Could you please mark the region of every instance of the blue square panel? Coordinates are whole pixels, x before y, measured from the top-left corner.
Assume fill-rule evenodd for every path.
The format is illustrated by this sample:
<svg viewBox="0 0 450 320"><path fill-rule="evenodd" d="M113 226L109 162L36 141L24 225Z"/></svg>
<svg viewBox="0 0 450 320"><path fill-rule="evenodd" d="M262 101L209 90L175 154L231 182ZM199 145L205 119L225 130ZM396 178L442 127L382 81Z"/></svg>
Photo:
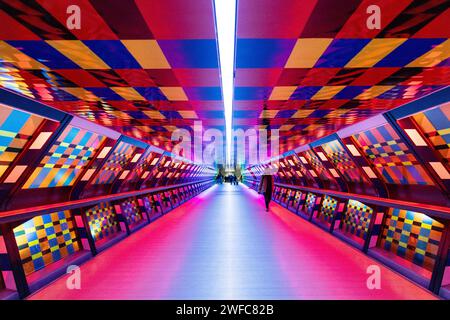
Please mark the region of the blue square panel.
<svg viewBox="0 0 450 320"><path fill-rule="evenodd" d="M109 88L93 87L95 88L85 88L85 89L90 91L95 95L100 98L104 100L110 100L114 101L125 100L111 89Z"/></svg>
<svg viewBox="0 0 450 320"><path fill-rule="evenodd" d="M165 116L165 118L170 119L183 119L181 115L176 111L161 111L159 112Z"/></svg>
<svg viewBox="0 0 450 320"><path fill-rule="evenodd" d="M319 119L324 117L329 114L332 110L322 110L318 109L320 110L316 110L309 115L308 118L317 118Z"/></svg>
<svg viewBox="0 0 450 320"><path fill-rule="evenodd" d="M32 58L43 64L51 69L80 69L80 67L72 61L44 41L7 41L10 45L16 48Z"/></svg>
<svg viewBox="0 0 450 320"><path fill-rule="evenodd" d="M167 98L162 93L160 89L156 87L135 87L134 89L146 99L150 101L154 101L167 100Z"/></svg>
<svg viewBox="0 0 450 320"><path fill-rule="evenodd" d="M435 46L446 40L444 39L408 39L387 56L376 64L375 67L402 67L408 65L408 64L429 51Z"/></svg>
<svg viewBox="0 0 450 320"><path fill-rule="evenodd" d="M222 110L207 110L209 111L204 110L202 111L196 111L197 114L200 119L219 119L224 118L224 111Z"/></svg>
<svg viewBox="0 0 450 320"><path fill-rule="evenodd" d="M185 87L184 89L190 101L191 100L203 100L207 101L218 100L222 100L222 96L221 89L220 87Z"/></svg>
<svg viewBox="0 0 450 320"><path fill-rule="evenodd" d="M339 92L332 98L335 99L352 99L356 97L362 93L367 89L371 87L369 86L347 86Z"/></svg>
<svg viewBox="0 0 450 320"><path fill-rule="evenodd" d="M85 40L84 43L98 56L107 64L114 69L137 69L142 67L139 64L129 52L126 48L121 41L115 40Z"/></svg>
<svg viewBox="0 0 450 320"><path fill-rule="evenodd" d="M126 112L131 118L136 119L149 119L149 117L147 115L140 111L126 111Z"/></svg>
<svg viewBox="0 0 450 320"><path fill-rule="evenodd" d="M295 114L298 111L296 110L281 110L276 114L275 118L291 118L291 116Z"/></svg>
<svg viewBox="0 0 450 320"><path fill-rule="evenodd" d="M260 111L256 110L236 110L234 111L233 112L233 117L239 119L256 119L259 117L260 113Z"/></svg>
<svg viewBox="0 0 450 320"><path fill-rule="evenodd" d="M218 68L218 49L215 40L203 39L197 39L193 40L159 40L158 43L172 68Z"/></svg>
<svg viewBox="0 0 450 320"><path fill-rule="evenodd" d="M271 87L235 87L234 94L234 99L237 100L266 100L269 98L273 88Z"/></svg>
<svg viewBox="0 0 450 320"><path fill-rule="evenodd" d="M265 68L284 67L289 56L296 42L296 39L238 39L237 41L236 68Z"/></svg>
<svg viewBox="0 0 450 320"><path fill-rule="evenodd" d="M290 100L308 100L318 92L322 87L323 86L301 86L296 89L292 95L291 94Z"/></svg>
<svg viewBox="0 0 450 320"><path fill-rule="evenodd" d="M338 68L343 67L365 47L370 41L370 39L337 39L332 41L332 42L316 63L315 66L317 68L321 67L324 68Z"/></svg>

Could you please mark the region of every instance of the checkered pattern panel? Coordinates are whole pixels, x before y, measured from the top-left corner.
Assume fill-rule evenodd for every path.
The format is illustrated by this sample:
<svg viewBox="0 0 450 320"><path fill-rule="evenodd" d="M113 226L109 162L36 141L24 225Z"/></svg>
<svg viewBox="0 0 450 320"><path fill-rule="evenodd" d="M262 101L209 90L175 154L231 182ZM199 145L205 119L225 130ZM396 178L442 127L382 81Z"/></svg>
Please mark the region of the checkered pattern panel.
<svg viewBox="0 0 450 320"><path fill-rule="evenodd" d="M435 185L423 167L404 142L390 125L386 125L369 130L353 136L356 141L381 175L386 183L395 184L430 185Z"/></svg>
<svg viewBox="0 0 450 320"><path fill-rule="evenodd" d="M368 182L364 175L362 175L360 171L357 167L344 148L338 140L334 140L321 146L328 157L333 163L337 169L344 177L348 182L361 183Z"/></svg>
<svg viewBox="0 0 450 320"><path fill-rule="evenodd" d="M317 197L316 195L312 193L308 193L307 196L305 204L305 210L307 213L311 213L315 206L316 201Z"/></svg>
<svg viewBox="0 0 450 320"><path fill-rule="evenodd" d="M118 209L118 213L122 214L125 218L128 224L131 225L140 222L143 218L136 200L130 199L129 199L120 204L120 206L116 206Z"/></svg>
<svg viewBox="0 0 450 320"><path fill-rule="evenodd" d="M142 155L134 167L130 175L129 175L127 179L131 182L136 182L142 175L144 171L144 169L150 162L153 158L150 149L145 152Z"/></svg>
<svg viewBox="0 0 450 320"><path fill-rule="evenodd" d="M338 202L337 200L325 194L320 212L320 216L319 217L326 221L331 222L332 222L334 216L337 208Z"/></svg>
<svg viewBox="0 0 450 320"><path fill-rule="evenodd" d="M148 214L149 212L149 214L153 212L152 201L152 200L147 197L146 197L142 198L142 199L144 206L145 209Z"/></svg>
<svg viewBox="0 0 450 320"><path fill-rule="evenodd" d="M11 108L4 105L0 104L0 178L18 155L43 121L43 118L20 111L20 110Z"/></svg>
<svg viewBox="0 0 450 320"><path fill-rule="evenodd" d="M444 225L433 219L421 213L398 209L390 209L385 219L385 223L382 230L380 247L418 265L423 267L432 272L435 263Z"/></svg>
<svg viewBox="0 0 450 320"><path fill-rule="evenodd" d="M447 104L413 116L414 119L421 129L430 143L446 162L448 164L450 160L450 103Z"/></svg>
<svg viewBox="0 0 450 320"><path fill-rule="evenodd" d="M343 228L345 232L348 232L363 239L366 239L370 222L373 214L373 209L358 201L354 200L349 200L343 221Z"/></svg>
<svg viewBox="0 0 450 320"><path fill-rule="evenodd" d="M324 180L334 180L334 179L329 172L324 166L321 161L314 153L312 150L308 150L303 153L304 156L308 161L317 173L320 178Z"/></svg>
<svg viewBox="0 0 450 320"><path fill-rule="evenodd" d="M111 184L131 158L134 151L135 147L130 144L124 142L120 142L115 149L108 159L95 179L94 178L93 184L99 185L100 184Z"/></svg>
<svg viewBox="0 0 450 320"><path fill-rule="evenodd" d="M115 212L114 207L107 203L102 203L98 205L89 209L85 212L88 222L91 234L93 238L97 241L101 239L107 238L114 234L118 232L118 223L117 216Z"/></svg>
<svg viewBox="0 0 450 320"><path fill-rule="evenodd" d="M27 275L44 268L48 265L72 254L79 250L78 240L75 232L76 228L74 220L69 211L63 211L35 217L19 226L14 229L14 233L24 270Z"/></svg>
<svg viewBox="0 0 450 320"><path fill-rule="evenodd" d="M46 188L53 187L72 186L83 169L91 159L104 139L103 136L69 125L64 131L49 151L43 158L38 166L23 187L23 189Z"/></svg>

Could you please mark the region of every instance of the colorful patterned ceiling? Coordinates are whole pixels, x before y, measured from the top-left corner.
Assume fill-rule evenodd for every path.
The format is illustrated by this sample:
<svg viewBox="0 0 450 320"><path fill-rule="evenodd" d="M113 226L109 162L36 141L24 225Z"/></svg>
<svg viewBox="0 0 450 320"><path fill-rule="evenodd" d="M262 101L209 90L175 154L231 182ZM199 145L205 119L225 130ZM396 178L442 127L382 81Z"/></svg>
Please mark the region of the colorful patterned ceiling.
<svg viewBox="0 0 450 320"><path fill-rule="evenodd" d="M170 150L173 144L169 141L173 128L190 128L195 120L202 120L204 126L224 128L224 117L213 6L213 0L134 0L39 0L35 1L3 0L0 13L0 85L50 105ZM332 133L341 128L398 106L450 84L450 11L447 0L418 1L406 0L281 0L238 0L234 107L233 122L235 128L261 127L280 130L282 151L287 151ZM77 5L81 8L82 22L81 29L69 30L66 26L68 5ZM378 5L381 10L381 30L371 30L366 27L368 5Z"/></svg>
<svg viewBox="0 0 450 320"><path fill-rule="evenodd" d="M234 116L234 127L244 128L255 125L280 130L280 151L288 151L334 132L341 128L398 106L450 84L450 29L448 25L450 18L449 2L444 0L422 1L400 0L338 0L285 0L281 1L265 0L239 0L238 7L236 66ZM381 30L369 30L365 24L369 15L365 12L370 5L379 5L381 12Z"/></svg>
<svg viewBox="0 0 450 320"><path fill-rule="evenodd" d="M202 120L204 126L224 127L224 123L216 36L212 0L183 1L179 0L150 1L144 0L44 0L32 1L7 0L1 1L0 22L0 85L67 112L83 117L171 151L170 133L176 128L189 128L197 120ZM67 9L71 5L79 5L81 14L81 29L69 30L66 25Z"/></svg>

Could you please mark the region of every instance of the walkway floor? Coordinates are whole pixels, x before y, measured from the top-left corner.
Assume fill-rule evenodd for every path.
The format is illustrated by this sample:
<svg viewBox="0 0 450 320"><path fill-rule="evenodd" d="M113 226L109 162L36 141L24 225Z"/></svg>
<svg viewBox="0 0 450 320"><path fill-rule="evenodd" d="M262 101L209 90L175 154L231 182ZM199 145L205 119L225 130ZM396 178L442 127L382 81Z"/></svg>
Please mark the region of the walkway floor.
<svg viewBox="0 0 450 320"><path fill-rule="evenodd" d="M430 299L434 298L430 293L381 265L381 290L371 290L367 288L367 266L378 263L363 254L274 203L269 213L265 212L262 197L244 186L221 185L215 186L158 220L105 251L81 266L81 290L70 290L66 288L66 277L62 277L33 295L30 299Z"/></svg>

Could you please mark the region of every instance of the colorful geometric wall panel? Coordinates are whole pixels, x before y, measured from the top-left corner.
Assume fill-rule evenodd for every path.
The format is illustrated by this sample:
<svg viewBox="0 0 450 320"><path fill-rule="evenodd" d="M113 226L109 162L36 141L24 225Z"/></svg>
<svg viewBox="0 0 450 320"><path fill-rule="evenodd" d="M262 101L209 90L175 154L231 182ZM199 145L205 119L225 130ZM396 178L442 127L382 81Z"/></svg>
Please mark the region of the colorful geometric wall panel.
<svg viewBox="0 0 450 320"><path fill-rule="evenodd" d="M348 182L361 183L368 182L366 177L362 174L339 141L337 139L322 145L322 147L329 159L330 159L337 169L344 177Z"/></svg>
<svg viewBox="0 0 450 320"><path fill-rule="evenodd" d="M417 265L421 266L430 271L432 271L435 263L444 225L433 219L421 213L398 209L390 209L386 216L381 235L380 247L412 262Z"/></svg>
<svg viewBox="0 0 450 320"><path fill-rule="evenodd" d="M308 193L307 196L305 204L305 211L310 214L314 208L316 203L317 196L316 195L312 193Z"/></svg>
<svg viewBox="0 0 450 320"><path fill-rule="evenodd" d="M364 239L366 238L368 232L369 226L373 213L373 209L358 201L354 200L349 200L346 211L344 216L343 223L344 231L352 234Z"/></svg>
<svg viewBox="0 0 450 320"><path fill-rule="evenodd" d="M305 157L317 173L320 178L327 181L330 180L334 180L331 175L328 171L323 165L320 159L316 156L312 150L308 150L304 153Z"/></svg>
<svg viewBox="0 0 450 320"><path fill-rule="evenodd" d="M331 223L335 214L337 208L338 202L337 200L327 195L325 195L323 201L319 217L326 221Z"/></svg>
<svg viewBox="0 0 450 320"><path fill-rule="evenodd" d="M387 124L386 125L369 130L359 134L352 136L357 142L382 176L386 183L407 185L405 184L420 185L435 185L423 167L403 141L394 130L391 125Z"/></svg>
<svg viewBox="0 0 450 320"><path fill-rule="evenodd" d="M115 212L114 207L107 203L103 203L91 208L85 212L88 222L90 230L92 236L96 241L101 239L106 238L118 232L118 223L117 216Z"/></svg>
<svg viewBox="0 0 450 320"><path fill-rule="evenodd" d="M58 187L72 186L83 169L90 161L98 148L104 140L103 136L69 125L64 131L41 161L40 165L35 170L23 187L23 189Z"/></svg>
<svg viewBox="0 0 450 320"><path fill-rule="evenodd" d="M41 117L8 107L0 103L0 178L22 150L28 141L29 141L44 119Z"/></svg>
<svg viewBox="0 0 450 320"><path fill-rule="evenodd" d="M75 232L76 228L74 220L69 211L62 211L36 217L13 229L24 270L27 275L43 268L48 265L72 254L79 250L78 240Z"/></svg>
<svg viewBox="0 0 450 320"><path fill-rule="evenodd" d="M131 173L128 177L128 181L131 182L136 182L142 175L146 166L146 164L147 166L152 159L152 157L153 153L149 149L142 155L136 164Z"/></svg>
<svg viewBox="0 0 450 320"><path fill-rule="evenodd" d="M128 162L132 156L135 149L135 147L129 144L124 142L120 142L104 165L94 181L93 184L111 184L123 168Z"/></svg>
<svg viewBox="0 0 450 320"><path fill-rule="evenodd" d="M425 112L414 115L413 118L421 129L428 141L448 164L450 160L450 102L444 105Z"/></svg>
<svg viewBox="0 0 450 320"><path fill-rule="evenodd" d="M137 200L129 199L120 204L115 206L118 214L122 214L125 218L129 226L130 225L140 222L143 218L136 201Z"/></svg>

